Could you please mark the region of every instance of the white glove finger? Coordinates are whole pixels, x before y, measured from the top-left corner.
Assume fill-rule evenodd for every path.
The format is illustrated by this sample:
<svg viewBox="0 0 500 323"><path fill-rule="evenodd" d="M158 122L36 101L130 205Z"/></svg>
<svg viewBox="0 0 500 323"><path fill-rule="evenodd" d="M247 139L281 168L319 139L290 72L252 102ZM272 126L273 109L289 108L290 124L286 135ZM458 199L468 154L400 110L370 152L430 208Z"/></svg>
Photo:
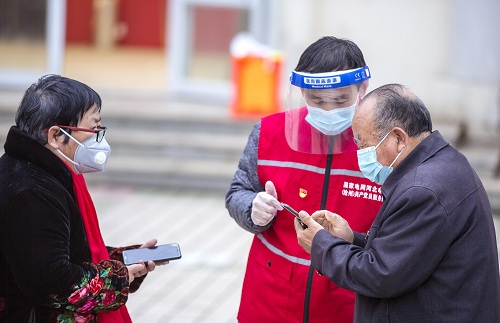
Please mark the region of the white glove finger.
<svg viewBox="0 0 500 323"><path fill-rule="evenodd" d="M259 192L255 198L252 203L252 210L251 217L253 222L258 225L263 226L269 223L273 219L277 212L276 208L271 205L270 198L272 198L270 195L264 192Z"/></svg>
<svg viewBox="0 0 500 323"><path fill-rule="evenodd" d="M283 209L279 201L273 196L269 194L264 192L260 192L254 201L255 202L262 205L262 208L265 209L266 205L272 207L277 210L283 210ZM276 212L275 210L274 213Z"/></svg>
<svg viewBox="0 0 500 323"><path fill-rule="evenodd" d="M277 199L277 193L274 185L272 181L267 181L265 184L265 189L266 193L267 193Z"/></svg>
<svg viewBox="0 0 500 323"><path fill-rule="evenodd" d="M274 217L274 216L267 213L257 212L256 214L252 214L252 221L256 224L260 226L264 226L271 222Z"/></svg>
<svg viewBox="0 0 500 323"><path fill-rule="evenodd" d="M266 193L270 195L269 199L271 203L267 203L273 206L278 210L283 210L283 209L280 202L278 201L278 197L276 189L272 181L267 181L265 185L265 189Z"/></svg>
<svg viewBox="0 0 500 323"><path fill-rule="evenodd" d="M280 202L274 198L273 197L270 201L272 207L273 207L277 210L283 210L283 208Z"/></svg>
<svg viewBox="0 0 500 323"><path fill-rule="evenodd" d="M262 212L273 215L273 216L277 213L277 209L272 205L265 203L267 204L264 204L258 205L258 210L259 208Z"/></svg>
<svg viewBox="0 0 500 323"><path fill-rule="evenodd" d="M257 205L256 207L252 209L252 217L256 219L259 219L265 221L266 221L267 224L276 214L276 212L274 208L268 206L263 208L262 207L261 205Z"/></svg>

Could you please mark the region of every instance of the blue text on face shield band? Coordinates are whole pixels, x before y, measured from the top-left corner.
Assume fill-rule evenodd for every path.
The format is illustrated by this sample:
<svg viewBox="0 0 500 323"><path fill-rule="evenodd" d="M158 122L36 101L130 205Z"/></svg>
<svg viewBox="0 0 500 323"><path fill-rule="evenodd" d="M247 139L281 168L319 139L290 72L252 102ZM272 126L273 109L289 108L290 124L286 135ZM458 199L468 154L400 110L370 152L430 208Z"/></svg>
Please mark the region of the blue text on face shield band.
<svg viewBox="0 0 500 323"><path fill-rule="evenodd" d="M290 78L291 84L301 88L310 89L327 89L344 87L363 82L371 77L368 65L360 68L342 71L323 73L315 73L315 74L292 71Z"/></svg>

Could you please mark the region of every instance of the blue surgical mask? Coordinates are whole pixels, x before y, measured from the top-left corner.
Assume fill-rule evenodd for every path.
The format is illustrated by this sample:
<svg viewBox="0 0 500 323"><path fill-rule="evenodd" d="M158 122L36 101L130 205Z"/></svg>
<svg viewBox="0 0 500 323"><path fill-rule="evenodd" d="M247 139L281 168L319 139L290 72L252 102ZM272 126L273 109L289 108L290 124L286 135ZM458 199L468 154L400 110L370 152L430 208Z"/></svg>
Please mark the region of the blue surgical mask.
<svg viewBox="0 0 500 323"><path fill-rule="evenodd" d="M310 106L306 104L308 110L308 114L305 119L306 121L319 131L326 135L330 135L331 136L339 134L351 126L353 116L356 105L356 101L352 106L341 108L334 109L329 111L319 108Z"/></svg>
<svg viewBox="0 0 500 323"><path fill-rule="evenodd" d="M377 159L376 149L385 139L390 133L389 131L376 146L371 146L357 151L358 163L360 169L364 176L377 184L382 185L393 170L392 166L400 156L403 150L398 154L392 163L388 166L384 166L379 163Z"/></svg>

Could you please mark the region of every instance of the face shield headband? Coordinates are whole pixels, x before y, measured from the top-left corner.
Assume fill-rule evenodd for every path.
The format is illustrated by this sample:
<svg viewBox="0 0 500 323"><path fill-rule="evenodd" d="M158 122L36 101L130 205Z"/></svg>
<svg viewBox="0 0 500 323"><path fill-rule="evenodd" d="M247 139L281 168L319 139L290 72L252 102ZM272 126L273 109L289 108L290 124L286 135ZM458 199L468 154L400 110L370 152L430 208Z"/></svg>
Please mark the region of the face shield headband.
<svg viewBox="0 0 500 323"><path fill-rule="evenodd" d="M353 135L351 129L352 117L359 99L360 84L370 78L371 74L367 65L363 67L349 70L321 73L309 73L293 71L290 76L290 85L287 97L285 116L285 137L290 148L301 153L320 154L333 154L356 151L357 148L353 141Z"/></svg>
<svg viewBox="0 0 500 323"><path fill-rule="evenodd" d="M366 67L342 71L322 73L318 73L314 74L292 71L290 78L290 82L291 84L300 88L318 90L325 89L340 88L360 83L371 78L369 67L365 66Z"/></svg>

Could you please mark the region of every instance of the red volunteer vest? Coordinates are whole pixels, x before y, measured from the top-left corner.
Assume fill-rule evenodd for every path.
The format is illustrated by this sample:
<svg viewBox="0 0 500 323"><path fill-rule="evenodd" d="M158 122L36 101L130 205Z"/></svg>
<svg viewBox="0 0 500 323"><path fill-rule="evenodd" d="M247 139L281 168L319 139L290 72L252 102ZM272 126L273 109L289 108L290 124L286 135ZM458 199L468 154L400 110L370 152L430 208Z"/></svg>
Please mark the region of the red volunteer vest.
<svg viewBox="0 0 500 323"><path fill-rule="evenodd" d="M298 244L293 222L294 217L285 210L277 213L274 225L264 232L255 236L250 251L244 281L238 319L239 323L303 322L305 294L310 263L310 255ZM279 201L288 204L298 211L304 210L311 214L320 208L322 198L327 155L319 155L300 153L289 148L284 135L284 113L280 113L262 119L258 151L258 174L262 186L270 179L276 187ZM334 154L327 196L326 209L339 214L347 220L353 230L360 232L368 231L382 203L380 186L366 179L359 170L356 151L350 153ZM352 323L355 297L353 292L338 287L325 277L314 274L310 300L309 323L332 322Z"/></svg>

